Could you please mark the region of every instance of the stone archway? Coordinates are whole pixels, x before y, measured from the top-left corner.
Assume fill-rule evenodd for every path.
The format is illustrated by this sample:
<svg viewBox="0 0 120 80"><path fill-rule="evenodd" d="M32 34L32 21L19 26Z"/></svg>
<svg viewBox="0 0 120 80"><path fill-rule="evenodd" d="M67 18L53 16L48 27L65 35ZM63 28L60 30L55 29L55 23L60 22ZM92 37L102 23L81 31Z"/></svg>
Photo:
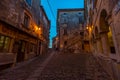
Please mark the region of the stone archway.
<svg viewBox="0 0 120 80"><path fill-rule="evenodd" d="M110 55L108 54L111 53L115 52L115 50L113 42L112 34L111 29L108 23L107 18L108 15L106 10L104 9L103 9L100 14L99 26L100 24L99 31L101 40L102 42L103 52L106 56Z"/></svg>
<svg viewBox="0 0 120 80"><path fill-rule="evenodd" d="M104 9L103 9L100 14L100 18L99 23L100 27L98 28L100 29L99 31L100 33L104 33L107 32L105 33L109 32L109 26L107 20L106 21L107 15L107 11Z"/></svg>

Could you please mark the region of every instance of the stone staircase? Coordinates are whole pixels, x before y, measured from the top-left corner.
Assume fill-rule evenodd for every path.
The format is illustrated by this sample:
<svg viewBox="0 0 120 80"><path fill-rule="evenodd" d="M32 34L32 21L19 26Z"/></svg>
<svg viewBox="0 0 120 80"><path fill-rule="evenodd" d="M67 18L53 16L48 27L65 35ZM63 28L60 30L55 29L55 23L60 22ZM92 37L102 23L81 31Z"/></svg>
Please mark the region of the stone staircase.
<svg viewBox="0 0 120 80"><path fill-rule="evenodd" d="M77 36L72 37L67 40L67 44L68 43L65 47L66 53L67 51L72 52L76 49L79 48L80 49L82 45L82 37L79 35L75 35Z"/></svg>
<svg viewBox="0 0 120 80"><path fill-rule="evenodd" d="M95 58L94 56L93 58L92 54L90 57L89 55L88 62L86 64L87 68L86 69L86 80L113 80L111 76L110 74L109 76L109 72L108 74L99 63Z"/></svg>

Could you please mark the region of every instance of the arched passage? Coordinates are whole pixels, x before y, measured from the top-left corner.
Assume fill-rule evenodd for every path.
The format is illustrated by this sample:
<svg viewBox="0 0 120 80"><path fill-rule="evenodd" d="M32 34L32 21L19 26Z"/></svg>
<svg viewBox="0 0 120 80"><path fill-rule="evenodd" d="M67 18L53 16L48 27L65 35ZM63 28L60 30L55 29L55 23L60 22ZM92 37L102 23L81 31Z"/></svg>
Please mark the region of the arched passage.
<svg viewBox="0 0 120 80"><path fill-rule="evenodd" d="M109 32L109 26L107 20L106 21L107 14L106 10L103 9L101 12L100 17L100 23L99 21L100 28L99 26L100 30L100 33L104 33L107 32L105 33Z"/></svg>
<svg viewBox="0 0 120 80"><path fill-rule="evenodd" d="M111 29L108 23L107 18L107 11L104 9L103 9L100 14L100 23L99 21L100 28L99 26L100 31L100 35L102 43L103 50L104 54L109 55L109 53L115 53L115 49L113 41Z"/></svg>

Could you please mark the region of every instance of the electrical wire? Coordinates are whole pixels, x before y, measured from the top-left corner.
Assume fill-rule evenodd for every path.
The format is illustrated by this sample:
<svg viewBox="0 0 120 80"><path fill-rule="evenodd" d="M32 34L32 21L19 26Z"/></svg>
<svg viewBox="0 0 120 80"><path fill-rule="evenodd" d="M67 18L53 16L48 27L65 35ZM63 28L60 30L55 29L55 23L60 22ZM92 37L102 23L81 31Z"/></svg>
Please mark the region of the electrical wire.
<svg viewBox="0 0 120 80"><path fill-rule="evenodd" d="M56 20L55 17L54 13L52 9L52 6L51 6L49 1L47 0L48 5L52 14L54 18L54 20Z"/></svg>

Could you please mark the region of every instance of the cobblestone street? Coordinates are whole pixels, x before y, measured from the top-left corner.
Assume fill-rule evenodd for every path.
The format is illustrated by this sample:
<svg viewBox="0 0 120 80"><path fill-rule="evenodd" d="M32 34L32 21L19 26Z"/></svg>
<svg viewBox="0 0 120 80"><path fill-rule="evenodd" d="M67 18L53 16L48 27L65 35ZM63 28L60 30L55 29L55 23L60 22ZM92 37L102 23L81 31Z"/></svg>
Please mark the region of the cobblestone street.
<svg viewBox="0 0 120 80"><path fill-rule="evenodd" d="M22 63L22 66L19 66L19 65L14 68L5 70L1 72L0 73L0 80L112 80L111 78L102 68L96 61L94 57L90 54L80 53L82 54L66 53L62 53L53 51L50 55L46 55L41 57L38 57L28 62L24 63Z"/></svg>

